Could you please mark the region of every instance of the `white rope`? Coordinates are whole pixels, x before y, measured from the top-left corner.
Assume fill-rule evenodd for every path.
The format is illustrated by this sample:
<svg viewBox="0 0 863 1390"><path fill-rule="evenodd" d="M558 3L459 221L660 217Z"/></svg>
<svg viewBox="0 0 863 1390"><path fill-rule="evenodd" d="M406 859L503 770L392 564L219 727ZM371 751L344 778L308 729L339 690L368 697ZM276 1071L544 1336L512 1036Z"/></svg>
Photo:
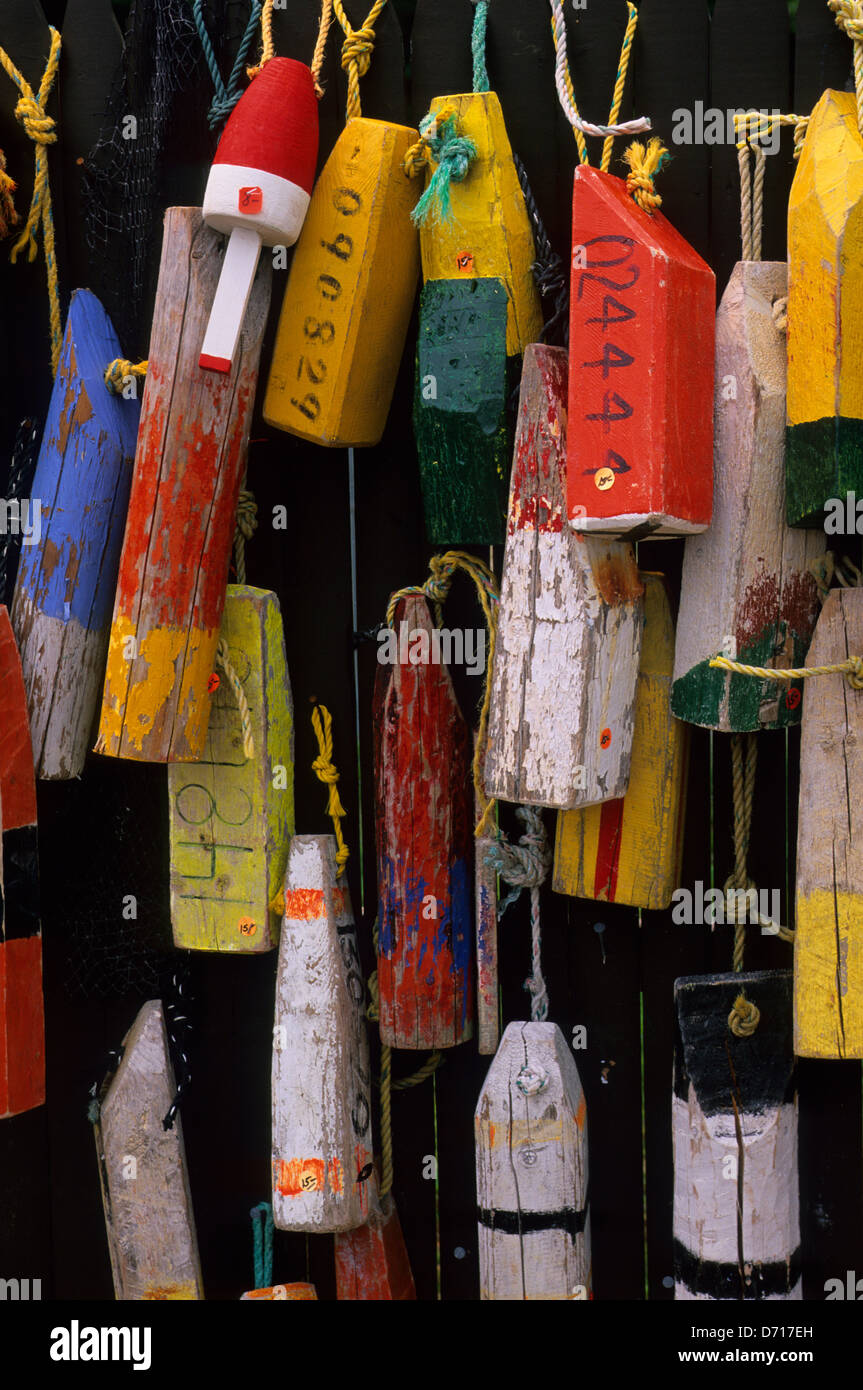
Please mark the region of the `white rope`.
<svg viewBox="0 0 863 1390"><path fill-rule="evenodd" d="M574 109L567 90L565 76L567 65L566 33L561 0L549 0L556 27L556 51L555 82L561 106L570 124L584 134L598 136L636 135L653 129L649 118L641 117L625 122L609 126L596 124L583 120Z"/></svg>

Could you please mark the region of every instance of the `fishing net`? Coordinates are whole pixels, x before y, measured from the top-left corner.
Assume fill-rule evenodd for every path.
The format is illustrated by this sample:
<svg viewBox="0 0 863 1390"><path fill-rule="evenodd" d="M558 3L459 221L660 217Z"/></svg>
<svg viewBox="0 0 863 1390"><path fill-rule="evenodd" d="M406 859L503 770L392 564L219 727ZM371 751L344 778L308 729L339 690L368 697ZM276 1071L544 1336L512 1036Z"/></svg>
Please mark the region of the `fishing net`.
<svg viewBox="0 0 863 1390"><path fill-rule="evenodd" d="M188 202L201 201L200 165L206 165L211 151L204 115L208 99L200 40L193 21L191 0L133 0L128 17L123 58L111 90L100 138L85 160L83 187L85 231L91 266L91 279L118 332L125 353L146 357L161 238L161 218L172 192L170 169L179 165L192 174ZM207 7L211 32L220 32L225 4ZM191 106L201 108L198 118L189 120Z"/></svg>

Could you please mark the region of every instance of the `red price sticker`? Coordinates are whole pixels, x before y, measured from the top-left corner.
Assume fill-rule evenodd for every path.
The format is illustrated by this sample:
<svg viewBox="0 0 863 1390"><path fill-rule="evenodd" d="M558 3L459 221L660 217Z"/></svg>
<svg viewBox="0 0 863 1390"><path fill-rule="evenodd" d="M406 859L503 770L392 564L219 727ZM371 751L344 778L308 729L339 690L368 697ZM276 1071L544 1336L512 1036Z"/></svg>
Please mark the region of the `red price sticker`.
<svg viewBox="0 0 863 1390"><path fill-rule="evenodd" d="M261 211L263 202L263 196L262 189L258 186L250 186L239 189L238 207L240 212L248 215L257 213Z"/></svg>
<svg viewBox="0 0 863 1390"><path fill-rule="evenodd" d="M793 710L797 708L801 701L801 693L799 689L795 688L790 688L787 693L785 699L786 706L789 710Z"/></svg>
<svg viewBox="0 0 863 1390"><path fill-rule="evenodd" d="M610 727L602 730L600 737L600 746L604 749L610 745L612 738Z"/></svg>

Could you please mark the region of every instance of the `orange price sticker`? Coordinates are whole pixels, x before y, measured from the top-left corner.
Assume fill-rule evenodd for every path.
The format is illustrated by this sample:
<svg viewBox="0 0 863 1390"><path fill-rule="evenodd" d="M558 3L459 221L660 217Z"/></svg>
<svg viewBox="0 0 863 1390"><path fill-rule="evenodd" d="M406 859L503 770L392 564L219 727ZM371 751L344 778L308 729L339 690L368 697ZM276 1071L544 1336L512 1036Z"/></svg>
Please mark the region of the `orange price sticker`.
<svg viewBox="0 0 863 1390"><path fill-rule="evenodd" d="M464 251L456 255L456 264L458 269L463 272L472 271L474 267L474 258L472 253L468 251Z"/></svg>
<svg viewBox="0 0 863 1390"><path fill-rule="evenodd" d="M238 929L240 933L246 936L252 936L256 933L257 929L256 923L252 919L246 918L241 918L238 924Z"/></svg>
<svg viewBox="0 0 863 1390"><path fill-rule="evenodd" d="M214 672L209 676L207 684L207 689L210 694L214 692L220 687L220 678L218 674Z"/></svg>
<svg viewBox="0 0 863 1390"><path fill-rule="evenodd" d="M258 186L240 187L238 198L238 208L241 213L249 215L262 211L263 197L262 189Z"/></svg>
<svg viewBox="0 0 863 1390"><path fill-rule="evenodd" d="M602 730L600 737L600 746L604 749L610 745L612 738L611 730L608 727Z"/></svg>

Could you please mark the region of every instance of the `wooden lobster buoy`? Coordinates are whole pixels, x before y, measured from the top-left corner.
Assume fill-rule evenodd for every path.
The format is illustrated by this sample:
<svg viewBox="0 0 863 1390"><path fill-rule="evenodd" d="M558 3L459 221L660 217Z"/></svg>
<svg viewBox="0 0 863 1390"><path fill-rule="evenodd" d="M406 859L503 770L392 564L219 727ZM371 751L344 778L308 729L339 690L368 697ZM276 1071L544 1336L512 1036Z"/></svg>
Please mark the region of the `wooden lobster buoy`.
<svg viewBox="0 0 863 1390"><path fill-rule="evenodd" d="M863 1058L863 843L858 839L855 815L863 761L863 692L851 687L843 674L817 676L806 681L802 725L796 883L796 925L794 951L794 1052L802 1057ZM863 589L832 589L819 618L805 665L834 664L863 653Z"/></svg>
<svg viewBox="0 0 863 1390"><path fill-rule="evenodd" d="M240 681L248 706L251 752L247 751L243 717L230 679L221 670L208 726L204 756L200 762L168 765L171 850L171 914L174 942L178 948L253 953L269 950L278 944L280 919L271 905L283 886L290 838L294 829L293 760L293 716L280 607L276 594L248 586L228 585L221 631L231 665Z"/></svg>
<svg viewBox="0 0 863 1390"><path fill-rule="evenodd" d="M80 777L89 750L104 672L117 571L130 488L140 410L137 400L111 394L104 382L105 368L120 355L120 344L102 305L88 290L74 292L67 317L63 347L31 490L32 506L39 505L39 533L23 546L11 614L22 662L37 776L50 779Z"/></svg>
<svg viewBox="0 0 863 1390"><path fill-rule="evenodd" d="M504 536L510 447L505 413L507 396L517 377L518 358L542 330L541 306L531 267L536 257L532 232L497 94L491 91L434 98L430 110L434 132L451 129L476 148L464 180L450 183L451 216L429 217L421 227L420 241L425 289L422 296L414 418L428 539L433 543L501 543ZM500 345L505 308L505 346Z"/></svg>
<svg viewBox="0 0 863 1390"><path fill-rule="evenodd" d="M679 978L674 988L677 1023L672 1104L674 1164L674 1258L675 1298L681 1300L797 1300L802 1297L797 1156L797 1104L791 1036L791 972L771 971ZM761 1013L751 1036L735 1036L728 1019L741 992Z"/></svg>
<svg viewBox="0 0 863 1390"><path fill-rule="evenodd" d="M784 338L773 319L773 304L786 294L787 268L784 263L739 262L735 267L717 312L713 522L707 532L686 539L674 663L672 710L679 719L723 732L752 731L798 723L801 712L801 683L763 681L708 666L719 652L744 663L778 669L802 665L819 609L817 585L809 567L825 551L823 535L791 530L785 522L784 463L786 350Z"/></svg>
<svg viewBox="0 0 863 1390"><path fill-rule="evenodd" d="M45 1100L45 1052L38 867L36 791L24 684L19 657L7 609L0 605L0 1119L40 1106Z"/></svg>
<svg viewBox="0 0 863 1390"><path fill-rule="evenodd" d="M203 216L207 226L230 235L199 359L199 367L229 374L251 294L262 246L293 245L299 236L310 201L318 154L318 113L312 72L306 65L285 57L273 57L261 68L229 116L218 145L204 195Z"/></svg>
<svg viewBox="0 0 863 1390"><path fill-rule="evenodd" d="M481 1091L475 1115L480 1291L481 1300L564 1300L592 1298L589 1214L587 1204L588 1166L586 1105L577 1068L562 1032L554 1024L513 1022L508 1025Z"/></svg>
<svg viewBox="0 0 863 1390"><path fill-rule="evenodd" d="M689 735L689 728L672 716L670 697L674 641L674 627L664 576L644 573L644 625L636 702L629 787L624 797L558 815L553 887L559 893L651 909L668 908L679 881L683 846Z"/></svg>
<svg viewBox="0 0 863 1390"><path fill-rule="evenodd" d="M788 214L788 363L786 476L787 518L791 525L821 527L826 502L853 492L863 497L863 365L857 345L857 326L863 300L863 139L858 128L855 94L826 90L813 109L791 189Z"/></svg>
<svg viewBox="0 0 863 1390"><path fill-rule="evenodd" d="M421 595L412 595L397 602L393 624L396 633L406 633L406 659L377 672L373 705L378 875L378 980L381 1042L395 1048L430 1049L457 1045L473 1035L471 882L472 850L470 743L467 725L456 701L449 672L441 662L422 658L422 647L431 652L433 627L428 605Z"/></svg>
<svg viewBox="0 0 863 1390"><path fill-rule="evenodd" d="M200 372L197 362L206 317L220 271L219 235L203 224L198 208L171 208L166 211L160 271L128 517L121 555L96 752L154 762L198 760L203 754L211 700L209 684L214 669L239 489L243 477L259 358L269 299L271 267L265 259L258 269L237 358L231 374Z"/></svg>
<svg viewBox="0 0 863 1390"><path fill-rule="evenodd" d="M248 1291L241 1295L240 1301L255 1300L278 1301L317 1301L317 1294L314 1285L307 1283L278 1284L267 1288Z"/></svg>
<svg viewBox="0 0 863 1390"><path fill-rule="evenodd" d="M464 280L428 280L421 293L413 423L420 463L428 539L435 543L497 544L503 537L510 444L506 410L514 373L506 355L508 300L503 280L487 277Z"/></svg>
<svg viewBox="0 0 863 1390"><path fill-rule="evenodd" d="M564 349L532 344L525 353L512 477L492 687L484 783L489 796L515 802L568 809L624 795L629 780L642 623L642 586L631 545L573 534L566 521L567 354Z"/></svg>
<svg viewBox="0 0 863 1390"><path fill-rule="evenodd" d="M396 1208L391 1193L382 1198L377 1194L377 1181L374 1172L369 1179L374 1188L373 1209L367 1222L353 1230L335 1234L335 1260L337 1299L341 1301L398 1301L416 1299L416 1290Z"/></svg>
<svg viewBox="0 0 863 1390"><path fill-rule="evenodd" d="M334 836L297 836L292 838L285 881L285 903L278 966L272 1071L272 1154L274 1226L282 1230L319 1232L350 1230L364 1223L373 1211L370 1070L364 1014L365 991L346 880L337 881Z"/></svg>
<svg viewBox="0 0 863 1390"><path fill-rule="evenodd" d="M347 122L316 184L304 230L296 247L283 302L264 402L266 423L328 447L376 445L383 436L419 278L419 244L410 216L420 189L403 171L405 152L418 137L415 129L356 116Z"/></svg>
<svg viewBox="0 0 863 1390"><path fill-rule="evenodd" d="M124 1041L122 1058L116 1072L103 1084L98 1121L93 1125L116 1300L200 1300L204 1297L180 1117L176 1117L168 1130L162 1124L174 1097L175 1083L161 1001L145 1002Z"/></svg>
<svg viewBox="0 0 863 1390"><path fill-rule="evenodd" d="M712 498L712 431L715 283L713 272L661 213L643 211L629 194L624 180L580 164L575 171L573 198L568 457L568 505L571 524L579 531L631 535L684 535L704 530L710 522Z"/></svg>

